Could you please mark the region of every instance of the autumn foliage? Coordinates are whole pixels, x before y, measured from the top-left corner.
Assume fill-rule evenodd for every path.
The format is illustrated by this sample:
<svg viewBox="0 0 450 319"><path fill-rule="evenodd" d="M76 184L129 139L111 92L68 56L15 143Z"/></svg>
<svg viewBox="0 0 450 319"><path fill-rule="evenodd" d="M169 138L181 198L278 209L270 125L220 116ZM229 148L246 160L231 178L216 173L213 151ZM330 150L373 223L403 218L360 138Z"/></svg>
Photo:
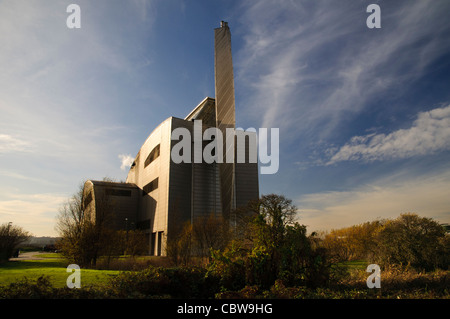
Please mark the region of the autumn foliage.
<svg viewBox="0 0 450 319"><path fill-rule="evenodd" d="M418 269L431 270L437 268L447 269L450 262L450 239L445 230L439 223L430 218L421 217L416 214L408 213L402 214L397 218L392 220L378 220L331 231L324 236L323 245L330 253L334 261L338 262L362 259L385 266L396 265L409 265Z"/></svg>

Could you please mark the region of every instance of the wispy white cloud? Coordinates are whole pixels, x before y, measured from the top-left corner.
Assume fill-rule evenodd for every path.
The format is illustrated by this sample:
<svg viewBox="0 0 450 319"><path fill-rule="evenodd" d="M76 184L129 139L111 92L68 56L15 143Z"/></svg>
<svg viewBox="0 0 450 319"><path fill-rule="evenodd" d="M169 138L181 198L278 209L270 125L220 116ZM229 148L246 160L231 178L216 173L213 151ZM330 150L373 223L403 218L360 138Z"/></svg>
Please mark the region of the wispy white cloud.
<svg viewBox="0 0 450 319"><path fill-rule="evenodd" d="M27 141L21 138L19 138L12 136L8 134L0 134L0 154L4 153L17 152L27 152L31 151L32 147L32 145Z"/></svg>
<svg viewBox="0 0 450 319"><path fill-rule="evenodd" d="M330 159L327 164L331 164L342 161L351 161L355 160L370 161L403 158L407 158L418 155L425 155L434 153L440 151L450 150L450 104L449 106L433 109L427 112L420 112L410 128L400 129L388 134L377 134L373 133L368 135L351 137L350 141L336 151Z"/></svg>
<svg viewBox="0 0 450 319"><path fill-rule="evenodd" d="M118 156L121 161L121 165L120 168L121 170L125 170L130 168L134 160L134 159L131 155L127 154L122 154L118 155Z"/></svg>
<svg viewBox="0 0 450 319"><path fill-rule="evenodd" d="M32 182L34 185L39 184L43 184L47 186L55 186L57 187L61 185L56 181L51 181L51 180L40 177L36 177L16 172L12 170L8 170L2 169L4 170L0 170L0 176L3 176L3 180L9 179L11 182L11 180L18 181L16 180Z"/></svg>

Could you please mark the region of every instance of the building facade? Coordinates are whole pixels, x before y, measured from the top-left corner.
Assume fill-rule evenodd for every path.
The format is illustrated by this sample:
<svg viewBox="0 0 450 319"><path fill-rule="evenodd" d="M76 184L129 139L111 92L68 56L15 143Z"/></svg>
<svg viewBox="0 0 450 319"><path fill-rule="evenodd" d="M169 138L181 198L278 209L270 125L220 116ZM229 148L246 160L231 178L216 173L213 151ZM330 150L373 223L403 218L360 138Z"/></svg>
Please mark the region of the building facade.
<svg viewBox="0 0 450 319"><path fill-rule="evenodd" d="M162 122L148 137L137 154L131 166L125 183L102 182L89 180L85 184L83 195L84 211L92 216L104 216L103 212L109 212L108 223L115 229L142 229L147 235L150 255L165 255L166 241L172 233L172 237L185 222L200 222L199 217L213 214L227 219L236 207L242 206L259 197L258 174L258 163L250 161L249 146L252 141L256 142L256 133L246 132L246 144L235 143L238 137L227 135L227 129L235 129L235 105L233 72L231 50L231 35L227 22L222 22L220 28L215 29L215 98L206 97L183 119L171 117ZM173 161L172 150L180 152L181 139L175 132L182 130L189 132L190 136L202 135L210 128L214 128L222 133L223 156L212 162L203 160L202 153L212 140L201 141L190 149L190 154L182 154L186 160L181 162ZM246 153L245 161L237 161L236 155L240 152ZM226 155L232 150L233 161L226 161ZM232 144L226 142L227 137L234 140ZM201 162L195 159L201 157ZM181 152L188 151L183 148Z"/></svg>

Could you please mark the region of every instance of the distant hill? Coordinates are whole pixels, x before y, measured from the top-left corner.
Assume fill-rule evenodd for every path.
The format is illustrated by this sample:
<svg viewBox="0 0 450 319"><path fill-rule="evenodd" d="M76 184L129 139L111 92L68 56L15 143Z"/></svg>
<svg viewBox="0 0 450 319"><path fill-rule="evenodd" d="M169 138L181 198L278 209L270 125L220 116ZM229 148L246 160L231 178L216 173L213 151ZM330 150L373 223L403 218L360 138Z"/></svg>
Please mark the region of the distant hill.
<svg viewBox="0 0 450 319"><path fill-rule="evenodd" d="M446 231L446 233L450 233L450 224L446 223L440 225L443 226Z"/></svg>
<svg viewBox="0 0 450 319"><path fill-rule="evenodd" d="M42 248L42 247L47 246L54 246L54 245L59 238L57 237L30 237L30 239L20 245L23 246L34 246Z"/></svg>

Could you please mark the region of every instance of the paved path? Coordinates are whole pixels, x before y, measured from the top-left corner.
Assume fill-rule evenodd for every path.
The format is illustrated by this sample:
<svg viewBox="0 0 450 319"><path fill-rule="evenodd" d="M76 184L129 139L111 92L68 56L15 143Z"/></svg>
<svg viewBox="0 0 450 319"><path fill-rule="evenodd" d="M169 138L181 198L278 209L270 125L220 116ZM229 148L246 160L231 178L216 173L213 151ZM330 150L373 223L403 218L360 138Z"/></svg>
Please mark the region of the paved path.
<svg viewBox="0 0 450 319"><path fill-rule="evenodd" d="M41 254L48 254L48 252L42 252L36 251L34 252L30 252L20 253L18 257L16 258L11 258L8 260L12 261L31 260L42 260L46 258L40 257L38 256Z"/></svg>

